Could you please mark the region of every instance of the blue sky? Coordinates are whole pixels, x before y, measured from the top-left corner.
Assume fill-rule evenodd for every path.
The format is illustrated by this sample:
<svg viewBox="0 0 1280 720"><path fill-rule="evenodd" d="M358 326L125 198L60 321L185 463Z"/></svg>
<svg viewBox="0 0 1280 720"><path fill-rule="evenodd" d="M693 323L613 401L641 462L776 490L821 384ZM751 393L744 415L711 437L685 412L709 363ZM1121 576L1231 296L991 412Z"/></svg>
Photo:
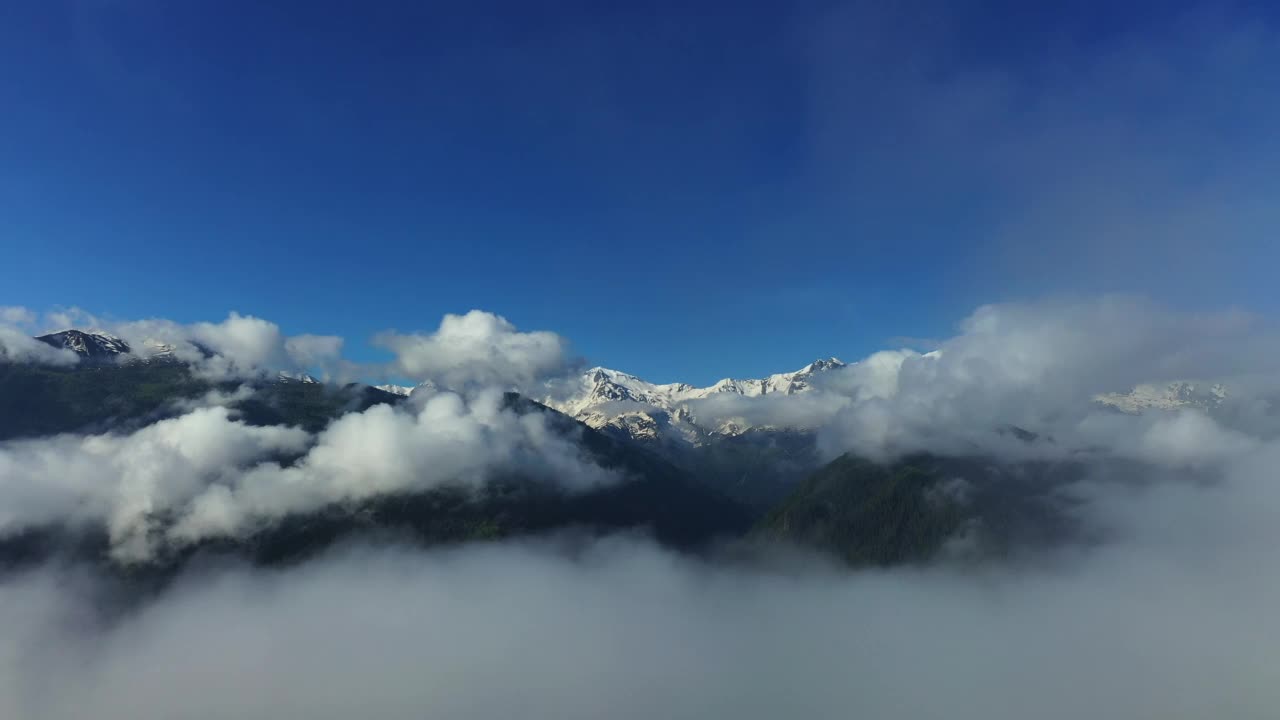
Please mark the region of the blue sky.
<svg viewBox="0 0 1280 720"><path fill-rule="evenodd" d="M661 381L761 375L833 354L852 359L909 337L940 337L980 303L1066 293L1135 292L1178 307L1274 310L1280 110L1280 29L1265 5L1079 4L1053 12L1023 3L709 3L285 3L88 0L7 4L0 11L0 305L79 306L99 315L217 321L233 310L274 320L286 331L343 334L355 359L381 357L363 341L381 329L431 330L443 313L480 308L503 314L523 329L555 329L591 360Z"/></svg>

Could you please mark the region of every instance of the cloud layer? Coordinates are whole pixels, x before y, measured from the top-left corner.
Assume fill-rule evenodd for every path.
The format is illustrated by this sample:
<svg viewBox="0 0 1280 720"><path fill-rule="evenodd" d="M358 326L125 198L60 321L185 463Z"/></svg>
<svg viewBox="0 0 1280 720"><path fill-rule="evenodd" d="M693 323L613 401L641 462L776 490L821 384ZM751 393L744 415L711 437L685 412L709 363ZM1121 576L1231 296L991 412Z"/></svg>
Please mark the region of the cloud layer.
<svg viewBox="0 0 1280 720"><path fill-rule="evenodd" d="M1127 459L1124 473L1095 472L1064 488L1092 543L1029 551L1008 562L850 572L792 550L751 560L681 557L641 539L507 541L433 551L349 546L285 570L193 565L167 591L143 599L117 596L119 585L91 569L44 566L0 578L0 715L22 719L78 718L88 706L100 717L449 717L921 717L926 718L1271 717L1280 698L1270 674L1280 658L1273 616L1280 583L1268 569L1280 538L1280 488L1273 480L1280 457L1275 336L1266 323L1238 312L1188 315L1124 297L985 306L929 354L889 350L833 372L810 395L714 399L696 408L816 428L828 450L888 455L913 449L987 453L997 460L1039 456ZM346 415L315 436L290 427L247 427L217 402L129 434L43 438L0 444L0 518L8 530L49 521L102 523L120 560L146 558L160 546L238 534L285 514L514 469L584 487L617 479L589 462L537 412L520 416L504 408L500 387L513 380L535 381L564 357L558 344L510 339L515 329L485 317L451 355L458 327L404 342L403 361L468 387L468 392L423 391L402 408L381 407ZM1127 414L1098 406L1095 394L1183 378L1226 381L1230 394L1221 407ZM271 333L251 319L217 331L236 355L250 359ZM999 430L1012 424L1041 434L1031 443ZM493 358L513 346L519 363Z"/></svg>
<svg viewBox="0 0 1280 720"><path fill-rule="evenodd" d="M640 718L888 717L1075 720L1080 717L1267 718L1280 698L1269 675L1277 659L1272 617L1280 587L1272 573L1260 573L1276 541L1274 525L1246 524L1254 536L1200 523L1227 509L1232 520L1263 520L1230 491L1184 489L1146 493L1141 504L1156 516L1136 519L1121 505L1114 519L1132 531L1123 543L1030 567L966 574L945 569L849 574L790 557L784 571L710 565L628 539L614 539L569 552L552 544L500 544L427 554L354 548L284 573L229 569L186 578L160 600L103 627L73 591L76 581L49 571L1 585L0 620L9 631L0 642L0 711L13 718L73 718L90 706L102 720L144 717L299 717Z"/></svg>

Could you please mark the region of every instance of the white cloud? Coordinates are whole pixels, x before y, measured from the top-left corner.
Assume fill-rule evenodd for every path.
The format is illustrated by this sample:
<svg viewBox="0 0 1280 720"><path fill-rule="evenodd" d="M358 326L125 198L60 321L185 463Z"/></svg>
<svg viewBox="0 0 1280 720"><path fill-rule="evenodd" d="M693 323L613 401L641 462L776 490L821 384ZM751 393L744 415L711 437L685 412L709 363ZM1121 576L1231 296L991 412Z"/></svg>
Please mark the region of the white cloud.
<svg viewBox="0 0 1280 720"><path fill-rule="evenodd" d="M753 424L819 428L821 445L829 456L852 450L872 457L917 450L971 453L1066 452L1083 447L1102 447L1126 454L1137 453L1149 461L1156 448L1143 438L1151 419L1114 416L1092 402L1099 393L1128 390L1140 383L1163 383L1191 378L1262 386L1261 378L1280 379L1280 337L1259 319L1236 311L1205 314L1175 312L1138 298L1109 296L1098 298L990 305L979 308L960 325L960 333L926 354L904 351L882 352L814 379L813 394L756 398L714 398L694 404L695 415L706 421L740 416ZM995 431L1010 424L1055 440L1030 448L1015 438ZM1256 433L1264 409L1252 407L1246 427ZM1179 462L1195 461L1182 451Z"/></svg>
<svg viewBox="0 0 1280 720"><path fill-rule="evenodd" d="M70 329L92 330L102 328L103 324L98 317L78 307L62 308L43 313L43 320L40 324L45 332L55 332Z"/></svg>
<svg viewBox="0 0 1280 720"><path fill-rule="evenodd" d="M320 434L314 447L293 467L262 464L228 482L209 488L194 501L172 530L172 536L183 541L239 533L254 522L384 494L422 491L448 482L479 486L498 470L517 471L571 489L583 489L617 480L616 476L585 459L575 441L549 429L546 415L537 412L520 415L504 407L500 392L486 392L468 400L445 391L429 397L415 413L384 405L344 416Z"/></svg>
<svg viewBox="0 0 1280 720"><path fill-rule="evenodd" d="M184 324L161 318L137 320L113 320L95 316L78 308L46 312L41 323L44 328L60 330L71 328L105 332L120 337L128 343L136 356L148 357L160 346L170 346L175 356L191 365L196 373L212 379L221 380L269 375L279 371L316 371L348 375L347 368L340 357L344 339L339 337L305 334L287 337L276 324L261 318L232 312L221 322L200 322Z"/></svg>
<svg viewBox="0 0 1280 720"><path fill-rule="evenodd" d="M12 327L1 349L16 357L31 358L34 352L47 359L55 357L22 338L29 333L15 326L40 326L47 330L80 329L110 333L124 339L139 357L149 356L160 346L169 346L176 357L190 364L199 375L218 380L256 377L281 371L314 373L339 382L374 376L402 376L466 391L491 386L510 388L523 387L566 370L568 342L554 333L544 331L522 332L502 317L475 309L463 315L445 315L434 334L402 334L391 331L380 333L374 341L397 355L394 364L377 366L356 364L341 357L346 340L340 336L308 334L286 336L277 324L258 317L231 312L222 322L180 323L161 318L116 320L96 316L79 308L61 309L38 314L24 308L1 308L0 327Z"/></svg>
<svg viewBox="0 0 1280 720"><path fill-rule="evenodd" d="M74 362L74 353L66 352L53 355L41 349L42 344L29 342L32 332L51 332L69 329L108 333L126 340L137 357L148 357L161 345L170 346L177 357L189 363L197 373L212 379L222 380L269 375L278 371L313 372L349 379L359 369L340 358L344 342L342 337L307 334L286 337L277 324L261 318L232 312L221 322L178 323L167 319L117 320L94 315L80 308L63 308L39 313L23 307L0 307L0 351L23 361Z"/></svg>
<svg viewBox="0 0 1280 720"><path fill-rule="evenodd" d="M631 538L572 545L503 542L442 552L349 548L287 570L199 569L119 616L99 616L116 586L50 568L0 578L0 697L0 716L73 719L89 706L104 720L139 717L472 717L954 717L959 718L1270 717L1280 698L1267 674L1280 660L1273 622L1280 582L1267 568L1280 541L1277 424L1249 393L1222 414L1193 409L1133 416L1097 409L1090 398L1132 383L1189 377L1244 377L1251 392L1278 386L1270 329L1240 314L1187 315L1124 299L985 306L934 353L885 352L834 374L810 396L783 396L727 409L820 424L827 441L873 453L916 447L986 451L1004 457L1093 446L1135 462L1121 475L1099 472L1068 488L1096 543L1023 556L1016 563L847 572L800 555L758 565L678 556ZM314 437L290 428L247 428L221 408L204 408L128 435L52 438L0 444L0 516L9 528L56 517L107 524L120 557L143 557L156 543L235 534L288 512L518 468L581 487L611 480L535 413L520 416L504 409L499 391L422 392L405 408L378 407L345 416ZM1055 437L1031 446L993 430L1011 421ZM275 461L277 453L303 453L287 468Z"/></svg>
<svg viewBox="0 0 1280 720"><path fill-rule="evenodd" d="M552 429L544 412L518 414L505 406L501 392L490 391L466 399L449 392L438 393L407 409L378 405L363 412L346 414L314 437L294 427L252 427L234 419L227 407L204 407L126 435L60 436L0 444L0 535L53 523L103 524L109 530L113 556L124 561L150 559L159 544L234 536L287 515L391 493L423 491L450 482L476 487L498 472L513 473L575 491L618 480L618 476L585 458L574 437ZM302 454L298 461L284 467L278 460L281 454ZM208 399L221 403L227 399L219 395Z"/></svg>
<svg viewBox="0 0 1280 720"><path fill-rule="evenodd" d="M185 325L162 319L151 319L103 324L106 330L123 338L137 354L144 356L160 345L171 346L177 357L191 364L198 373L216 379L248 377L285 369L297 369L285 346L287 339L276 324L259 318L232 312L220 323L201 322Z"/></svg>
<svg viewBox="0 0 1280 720"><path fill-rule="evenodd" d="M338 336L331 336L304 334L287 338L285 342L285 349L287 353L298 366L305 368L329 366L340 359L344 343L344 339Z"/></svg>
<svg viewBox="0 0 1280 720"><path fill-rule="evenodd" d="M15 326L0 324L0 362L35 363L39 364L68 366L77 363L79 358L73 351L60 348L56 348L34 339L25 331Z"/></svg>
<svg viewBox="0 0 1280 720"><path fill-rule="evenodd" d="M302 452L310 438L303 431L285 427L252 427L231 419L226 407L201 408L177 418L160 421L128 435L62 436L0 443L0 535L46 524L73 523L106 525L116 555L123 559L148 558L154 549L153 524L164 513L183 506L210 483L224 481L275 452Z"/></svg>
<svg viewBox="0 0 1280 720"><path fill-rule="evenodd" d="M419 381L428 380L449 388L460 389L475 386L526 387L543 378L562 372L568 362L566 341L554 333L544 331L522 332L504 318L487 312L473 310L463 315L446 314L437 331L428 335L385 332L377 337L376 342L396 354L395 368L406 376Z"/></svg>
<svg viewBox="0 0 1280 720"><path fill-rule="evenodd" d="M1038 566L965 573L942 569L848 573L789 557L785 570L708 564L628 539L612 539L563 552L553 543L506 543L427 553L354 548L284 571L223 570L184 578L158 600L98 629L90 619L94 594L49 571L1 584L0 622L11 631L0 637L0 713L12 718L74 718L90 706L101 720L145 716L368 718L671 718L882 717L1076 720L1081 717L1266 718L1280 699L1269 676L1279 657L1270 619L1280 598L1280 582L1264 568L1277 539L1274 521L1256 538L1207 533L1205 549L1183 542L1195 536L1175 530L1172 538L1154 522L1134 525L1129 540ZM1204 488L1153 500L1163 521L1207 519L1231 491Z"/></svg>
<svg viewBox="0 0 1280 720"><path fill-rule="evenodd" d="M22 327L28 327L35 324L37 317L35 313L27 308L18 306L0 306L0 325L4 325Z"/></svg>

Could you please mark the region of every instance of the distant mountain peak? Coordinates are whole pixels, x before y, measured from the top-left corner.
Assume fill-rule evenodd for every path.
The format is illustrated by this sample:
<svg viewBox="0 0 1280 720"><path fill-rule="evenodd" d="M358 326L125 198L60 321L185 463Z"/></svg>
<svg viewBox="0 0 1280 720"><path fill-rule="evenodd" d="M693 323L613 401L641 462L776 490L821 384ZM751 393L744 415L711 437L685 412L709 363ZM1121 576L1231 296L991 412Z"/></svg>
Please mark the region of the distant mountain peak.
<svg viewBox="0 0 1280 720"><path fill-rule="evenodd" d="M799 373L810 373L845 367L846 363L833 356L825 359L818 359L801 369Z"/></svg>
<svg viewBox="0 0 1280 720"><path fill-rule="evenodd" d="M374 388L385 392L403 397L408 397L417 392L425 392L429 394L438 390L437 386L431 381L425 381L413 386L409 386L393 384L382 384L373 386Z"/></svg>
<svg viewBox="0 0 1280 720"><path fill-rule="evenodd" d="M818 359L795 371L780 373L757 379L724 378L705 388L681 382L661 384L652 383L625 372L597 366L583 372L566 393L543 399L544 404L566 413L597 429L607 429L631 438L645 441L664 440L697 444L714 435L736 435L752 428L748 425L735 422L722 423L715 427L699 425L689 408L690 402L722 394L730 394L754 397L771 394L795 394L807 392L814 377L822 373L845 367L845 363L834 357Z"/></svg>
<svg viewBox="0 0 1280 720"><path fill-rule="evenodd" d="M72 350L83 359L93 361L109 361L131 352L129 345L120 338L102 331L84 331L76 329L69 329L36 337L35 339L56 348Z"/></svg>
<svg viewBox="0 0 1280 720"><path fill-rule="evenodd" d="M307 384L317 384L321 382L314 377L306 373L295 373L284 371L278 372L278 379L283 382L297 382Z"/></svg>

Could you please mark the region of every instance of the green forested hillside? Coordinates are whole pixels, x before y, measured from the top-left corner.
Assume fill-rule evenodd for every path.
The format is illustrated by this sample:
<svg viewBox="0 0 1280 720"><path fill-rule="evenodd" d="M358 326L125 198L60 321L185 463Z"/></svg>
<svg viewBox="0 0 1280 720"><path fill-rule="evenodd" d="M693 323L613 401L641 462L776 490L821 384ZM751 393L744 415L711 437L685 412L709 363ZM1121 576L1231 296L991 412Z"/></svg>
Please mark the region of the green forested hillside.
<svg viewBox="0 0 1280 720"><path fill-rule="evenodd" d="M923 457L884 465L847 455L839 458L812 474L785 500L767 515L757 528L757 535L786 540L831 551L849 563L883 565L928 559L959 529L964 517L963 509L955 501L929 492L940 480L936 464Z"/></svg>
<svg viewBox="0 0 1280 720"><path fill-rule="evenodd" d="M1065 483L1080 477L1081 467L1073 463L1028 462L1006 465L981 457L942 457L919 453L888 463L876 463L850 455L841 456L811 475L757 524L753 534L758 538L782 540L827 551L853 565L887 565L925 561L937 557L948 543L980 556L1001 555L1059 540L1073 531L1065 500L1054 492Z"/></svg>

